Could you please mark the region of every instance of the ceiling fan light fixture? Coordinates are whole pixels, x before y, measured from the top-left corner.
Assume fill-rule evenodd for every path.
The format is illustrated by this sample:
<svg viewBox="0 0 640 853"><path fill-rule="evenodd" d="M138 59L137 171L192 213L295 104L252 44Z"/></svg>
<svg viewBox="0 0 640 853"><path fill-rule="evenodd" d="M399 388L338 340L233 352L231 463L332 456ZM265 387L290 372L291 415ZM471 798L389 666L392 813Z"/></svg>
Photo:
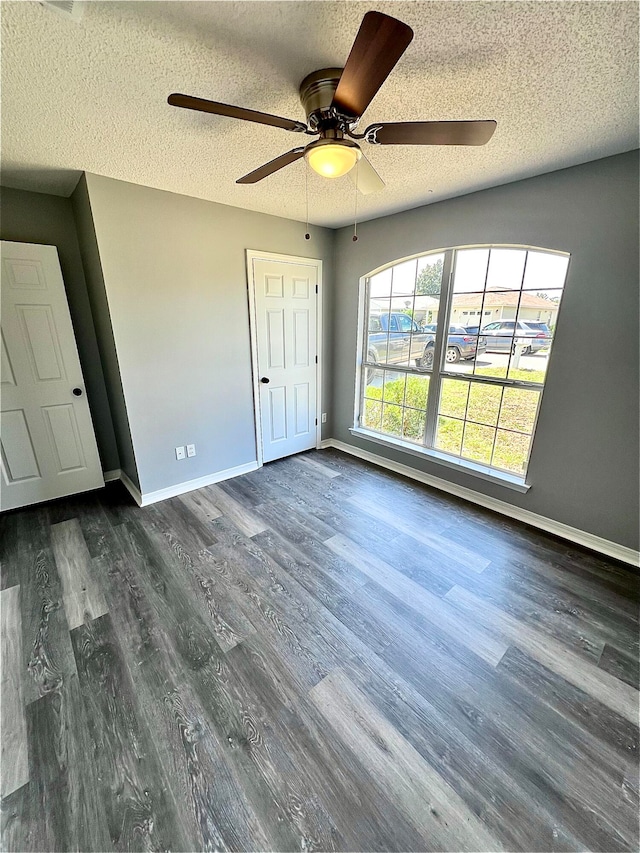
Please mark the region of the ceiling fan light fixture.
<svg viewBox="0 0 640 853"><path fill-rule="evenodd" d="M378 11L368 11L364 16L344 68L322 68L307 75L300 85L300 97L307 116L307 123L263 112L178 93L170 94L167 101L172 106L279 128L300 134L320 136L318 140L307 145L303 144L277 157L238 179L236 184L255 184L305 156L313 171L323 177L337 178L349 173L362 157L362 167L355 171L356 190L365 194L381 189L385 184L353 140L362 140L373 145L483 145L488 142L496 128L495 120L389 122L372 124L361 134L354 133L357 123L407 48L413 37L412 28L398 20ZM40 0L50 6L80 5L80 0Z"/></svg>
<svg viewBox="0 0 640 853"><path fill-rule="evenodd" d="M361 151L357 145L348 140L338 139L321 139L308 145L304 156L313 170L322 177L331 178L337 178L346 175L356 164L361 155Z"/></svg>

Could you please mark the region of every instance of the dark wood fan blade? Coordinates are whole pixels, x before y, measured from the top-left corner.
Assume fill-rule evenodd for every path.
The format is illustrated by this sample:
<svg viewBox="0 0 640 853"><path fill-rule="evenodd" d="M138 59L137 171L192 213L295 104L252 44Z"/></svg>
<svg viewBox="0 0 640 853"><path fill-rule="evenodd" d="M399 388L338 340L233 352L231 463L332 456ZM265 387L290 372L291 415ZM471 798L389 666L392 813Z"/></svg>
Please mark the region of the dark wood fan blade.
<svg viewBox="0 0 640 853"><path fill-rule="evenodd" d="M306 132L308 127L304 123L257 111L177 93L173 93L168 98L168 103L173 106L220 115L277 127L294 132Z"/></svg>
<svg viewBox="0 0 640 853"><path fill-rule="evenodd" d="M484 121L448 121L389 123L372 125L364 132L364 138L372 144L397 145L484 145L491 139L496 127L496 121L488 120Z"/></svg>
<svg viewBox="0 0 640 853"><path fill-rule="evenodd" d="M351 117L360 117L364 112L412 40L413 32L409 26L396 19L376 11L369 11L364 17L348 58L335 93L332 104L337 111Z"/></svg>
<svg viewBox="0 0 640 853"><path fill-rule="evenodd" d="M288 152L263 165L257 169L249 173L236 181L239 184L250 184L255 183L263 179L286 166L298 160L304 155L305 147L299 147Z"/></svg>

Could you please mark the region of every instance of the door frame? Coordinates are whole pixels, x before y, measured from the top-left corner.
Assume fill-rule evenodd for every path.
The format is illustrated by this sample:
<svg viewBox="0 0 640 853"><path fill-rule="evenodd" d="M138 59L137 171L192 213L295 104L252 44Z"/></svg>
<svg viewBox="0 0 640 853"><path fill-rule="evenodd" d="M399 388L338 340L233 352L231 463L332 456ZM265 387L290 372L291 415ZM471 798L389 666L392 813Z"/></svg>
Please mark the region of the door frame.
<svg viewBox="0 0 640 853"><path fill-rule="evenodd" d="M322 329L323 325L323 298L323 263L321 259L286 255L278 253L247 249L246 255L250 339L254 413L254 419L256 439L256 455L258 467L263 466L262 424L260 404L257 345L257 325L253 260L279 261L283 263L311 265L317 267L316 322L317 363L316 368L316 410L317 414L316 437L316 448L320 448L322 427L322 381L323 347Z"/></svg>

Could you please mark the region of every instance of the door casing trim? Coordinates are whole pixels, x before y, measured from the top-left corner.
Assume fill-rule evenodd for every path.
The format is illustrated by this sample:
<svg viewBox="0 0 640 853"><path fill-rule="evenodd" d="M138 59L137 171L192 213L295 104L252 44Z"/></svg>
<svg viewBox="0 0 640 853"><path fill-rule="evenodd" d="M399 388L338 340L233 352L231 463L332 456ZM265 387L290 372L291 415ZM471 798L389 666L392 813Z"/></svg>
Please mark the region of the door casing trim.
<svg viewBox="0 0 640 853"><path fill-rule="evenodd" d="M316 343L318 361L316 365L316 411L317 415L316 434L316 449L320 448L322 437L322 387L323 341L322 335L323 323L323 263L321 259L295 256L256 250L247 249L246 254L250 341L251 355L255 434L256 438L256 455L258 467L263 466L262 425L260 405L257 347L257 327L253 260L270 260L284 263L312 265L317 267L316 319Z"/></svg>

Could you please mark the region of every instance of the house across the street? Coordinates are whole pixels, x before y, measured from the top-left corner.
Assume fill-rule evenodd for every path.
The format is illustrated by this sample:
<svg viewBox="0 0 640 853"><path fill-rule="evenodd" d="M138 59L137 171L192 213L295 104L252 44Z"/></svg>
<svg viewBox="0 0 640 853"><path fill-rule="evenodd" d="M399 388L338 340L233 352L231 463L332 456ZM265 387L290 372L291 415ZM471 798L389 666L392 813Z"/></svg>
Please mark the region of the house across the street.
<svg viewBox="0 0 640 853"><path fill-rule="evenodd" d="M484 302L482 302L483 293L463 293L454 295L451 316L451 323L459 325L478 325L483 326L490 322L507 319L519 319L525 322L529 320L547 323L551 327L555 326L558 309L558 303L532 293L515 291L489 292L484 294ZM482 322L478 321L482 311Z"/></svg>

